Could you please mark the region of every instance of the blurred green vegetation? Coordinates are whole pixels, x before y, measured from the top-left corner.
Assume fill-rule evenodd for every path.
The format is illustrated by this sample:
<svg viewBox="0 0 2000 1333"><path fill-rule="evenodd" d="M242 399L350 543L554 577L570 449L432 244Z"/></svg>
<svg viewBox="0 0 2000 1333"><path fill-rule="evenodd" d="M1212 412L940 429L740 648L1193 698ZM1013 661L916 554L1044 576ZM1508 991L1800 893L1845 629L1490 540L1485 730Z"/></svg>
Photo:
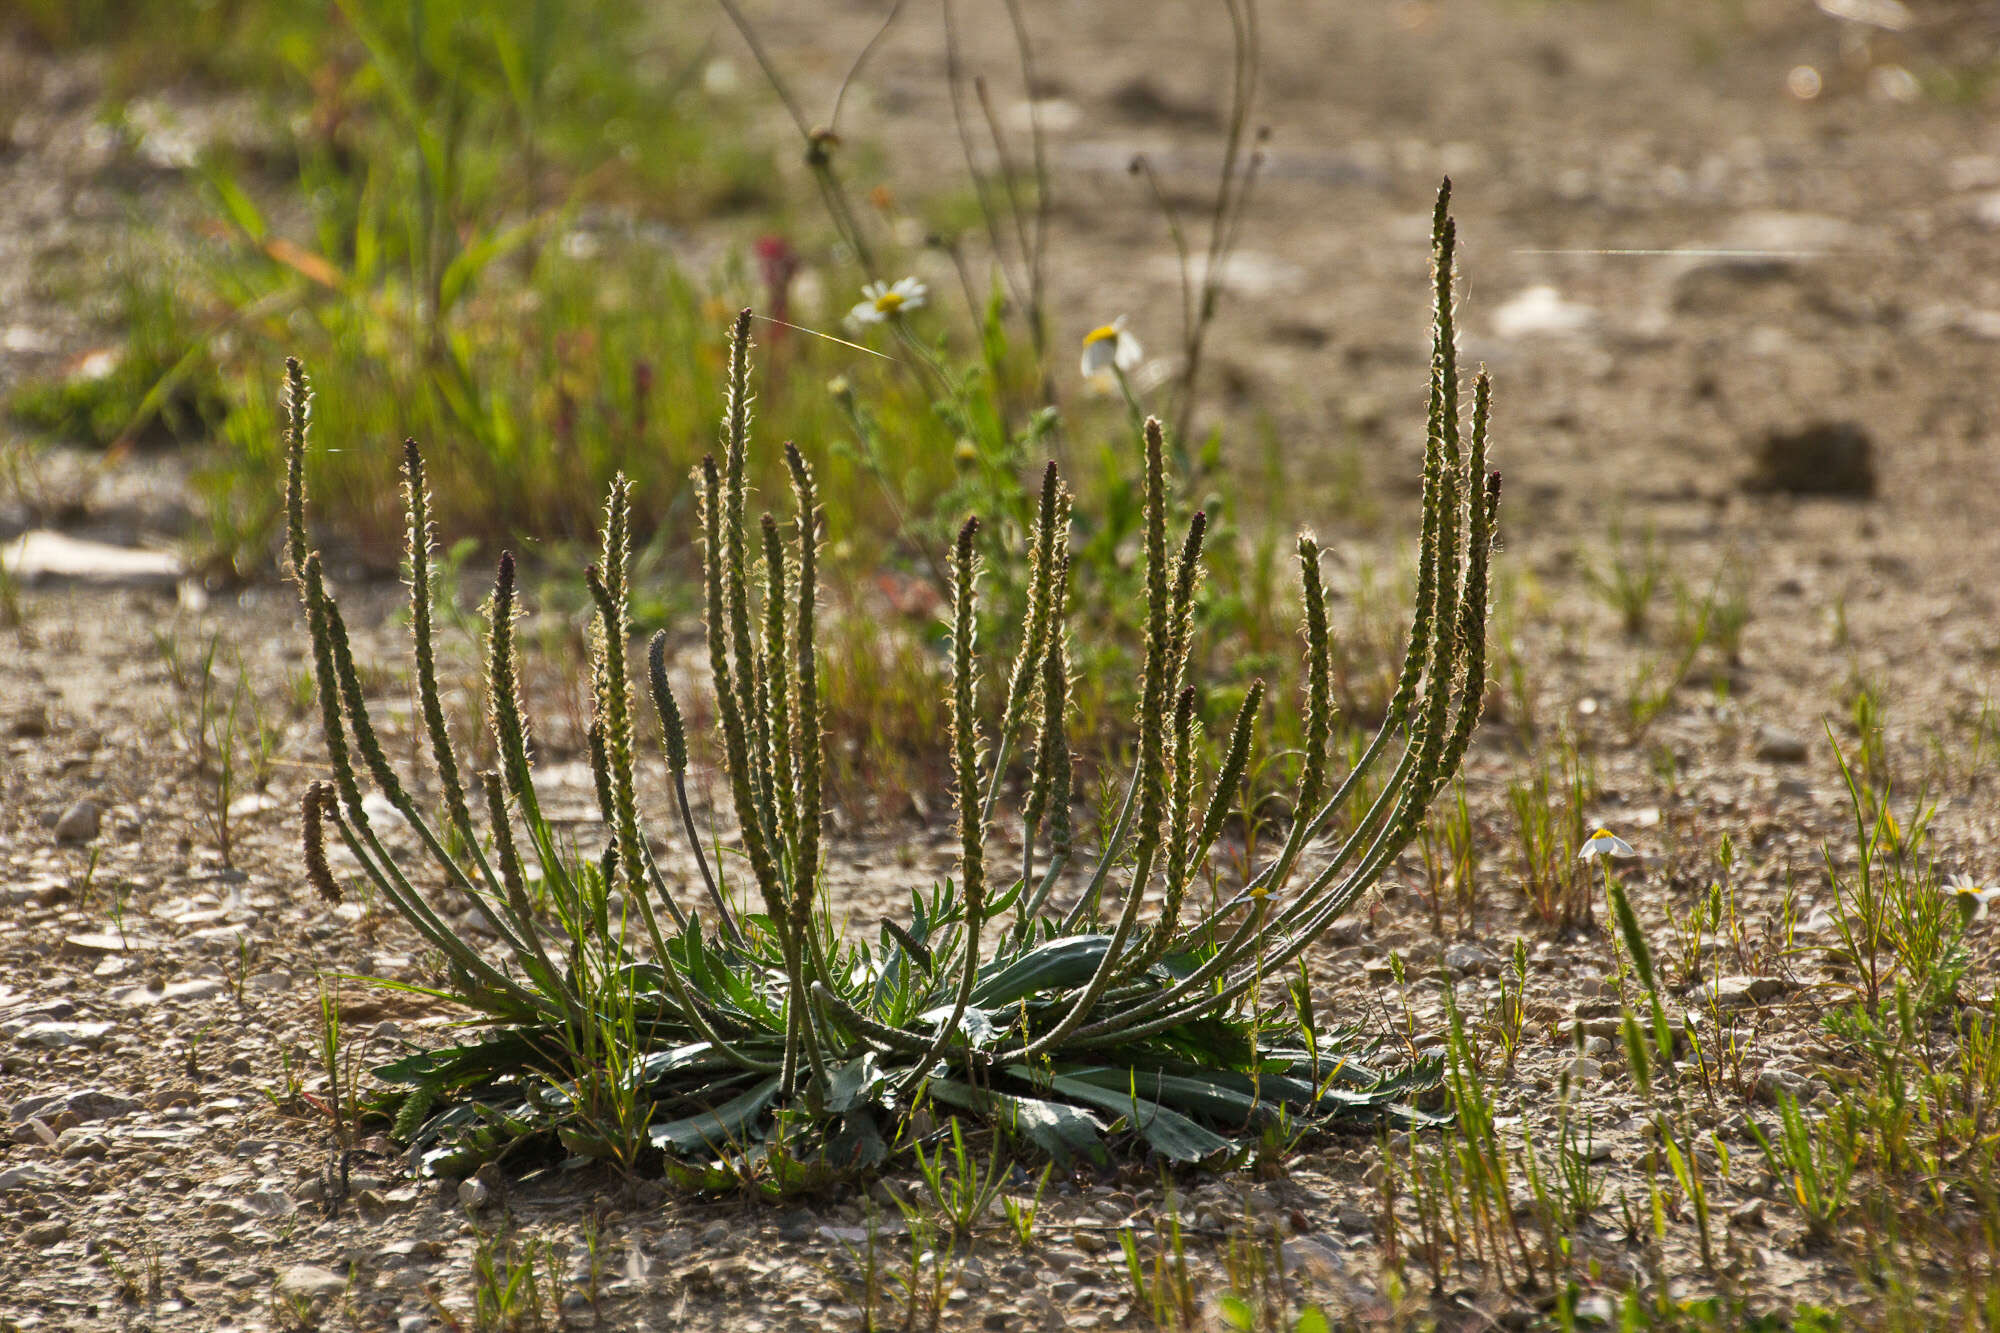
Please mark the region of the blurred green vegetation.
<svg viewBox="0 0 2000 1333"><path fill-rule="evenodd" d="M402 554L397 445L408 436L425 444L443 539L476 543L470 576L505 544L560 566L593 531L613 472L635 480L635 525L660 591L639 601L640 620L688 628L695 527L689 471L716 442L726 324L746 304L869 345L869 350L772 322L758 325L757 429L765 440L798 439L815 461L833 529L827 554L829 727L835 776L885 790L935 778L909 767L935 751L946 582L938 561L962 515L980 513L987 542L1019 552L1031 506L1028 480L1054 456L1079 495L1075 587L1083 643L1079 749L1120 747L1133 714L1128 655L1144 608L1137 570L1136 410L1168 407L1113 396L1050 402L1056 385L1074 385L1072 351L1036 349L1039 313L954 280L904 317L857 332L838 323L867 274L962 273L956 237L986 235L979 193L949 184L908 206L946 255L898 245L900 206L883 195L831 226L804 171L792 185L750 121L755 98L712 95L705 84L717 14L692 0L642 7L611 0L345 0L287 5L265 0L29 0L12 21L39 42L97 46L109 60L111 105L174 84L256 94L263 123L207 149L197 173L206 226L168 267L133 264L121 289L127 347L108 375L21 387L7 408L35 429L99 446L146 436L212 440L198 473L200 565L219 583L271 576L281 531L279 385L284 356L301 357L317 388L309 485L346 562L393 574ZM1208 508L1213 559L1202 611L1222 685L1202 709L1219 726L1257 673L1281 689L1297 677L1287 540L1271 518L1231 513L1219 493L1220 443L1181 441L1182 516ZM1396 633L1373 606L1356 607L1355 652L1339 665L1355 726L1378 715ZM1012 642L1021 589L988 587L986 641ZM869 271L856 261L851 225L868 228ZM851 169L874 153L860 144L836 149Z"/></svg>

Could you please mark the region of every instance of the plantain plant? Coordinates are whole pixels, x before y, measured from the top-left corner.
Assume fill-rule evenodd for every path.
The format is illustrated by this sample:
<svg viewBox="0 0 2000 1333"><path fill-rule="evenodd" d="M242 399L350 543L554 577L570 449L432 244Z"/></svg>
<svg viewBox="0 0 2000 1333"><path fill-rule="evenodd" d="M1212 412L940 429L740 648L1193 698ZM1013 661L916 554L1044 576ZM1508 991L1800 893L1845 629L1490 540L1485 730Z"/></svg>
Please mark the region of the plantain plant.
<svg viewBox="0 0 2000 1333"><path fill-rule="evenodd" d="M1211 775L1189 642L1206 528L1199 512L1171 551L1162 427L1142 428L1146 629L1136 763L1104 844L1088 855L1073 836L1067 615L1070 495L1052 463L1044 473L1028 556L1028 604L995 721L977 695L978 520L967 518L955 541L949 702L959 853L955 877L911 894L910 917L867 940L843 931L825 890L817 566L822 535L813 470L789 443L792 513L748 526L749 311L733 325L721 453L700 465L708 657L723 767L742 851L735 877L709 858L685 792L688 740L666 669L664 636L652 639L645 678L656 712L677 821L698 869L699 892L679 895L654 858L637 799L639 743L628 607L629 483L611 484L599 561L584 574L595 605L590 753L608 845L594 858L557 833L539 804L519 676L515 562L503 553L487 614L486 663L495 770L462 771L438 691L433 641L431 497L416 444L403 454L413 655L435 786L421 801L391 765L369 716L342 615L306 533L304 481L311 393L297 361L287 364L288 548L310 630L331 780L312 783L302 805L306 871L322 895L339 895L326 844L336 837L367 881L445 961L442 995L477 1014L481 1034L377 1069L396 1128L436 1171L454 1172L534 1143L666 1169L699 1183L776 1182L879 1165L910 1143L908 1112L926 1100L1062 1161L1140 1144L1175 1161L1220 1160L1266 1133L1427 1119L1410 1102L1437 1082L1434 1066L1379 1064L1357 1030L1323 1028L1307 1000L1266 1008L1263 982L1281 980L1417 834L1428 805L1459 768L1481 710L1488 575L1500 478L1486 470L1490 386L1478 376L1464 440L1452 308L1454 233L1446 181L1434 212L1434 316L1420 570L1407 647L1387 717L1349 772L1334 780L1328 614L1314 538L1299 538L1308 710L1290 832L1271 861L1203 909L1188 894L1224 831L1247 765L1263 687L1250 688ZM988 834L1021 744L1019 864L990 859ZM369 785L405 820L429 868L393 855L363 796ZM471 912L496 944L477 943L452 922Z"/></svg>

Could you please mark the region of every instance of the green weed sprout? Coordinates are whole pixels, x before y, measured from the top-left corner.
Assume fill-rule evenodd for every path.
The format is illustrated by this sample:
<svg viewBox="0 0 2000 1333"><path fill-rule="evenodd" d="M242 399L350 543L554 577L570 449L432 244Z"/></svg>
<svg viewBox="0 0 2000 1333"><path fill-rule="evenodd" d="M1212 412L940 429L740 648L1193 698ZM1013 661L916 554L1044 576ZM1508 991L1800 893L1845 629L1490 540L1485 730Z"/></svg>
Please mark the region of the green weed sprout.
<svg viewBox="0 0 2000 1333"><path fill-rule="evenodd" d="M1488 572L1500 478L1486 469L1490 386L1475 380L1469 439L1462 436L1452 297L1454 238L1447 181L1434 214L1434 335L1419 585L1398 683L1382 726L1344 777L1332 772L1328 633L1314 540L1300 539L1309 714L1292 827L1279 852L1227 900L1197 911L1185 893L1222 835L1247 763L1262 689L1251 689L1204 793L1201 682L1190 678L1191 608L1203 561L1201 519L1171 550L1164 431L1155 419L1141 431L1146 622L1137 761L1111 832L1087 869L1072 828L1068 603L1069 492L1052 464L1042 476L1021 636L992 731L978 689L979 521L967 519L953 548L949 708L960 861L952 879L912 893L910 918L870 940L846 936L827 902L817 584L822 525L813 468L788 444L792 513L748 526L750 312L733 329L721 450L699 466L708 656L724 772L748 883L700 860L700 897L680 900L655 861L638 807L639 745L629 615L630 485L615 480L604 511L601 558L585 572L594 604L590 752L608 845L594 859L557 834L540 806L520 679L515 562L503 553L487 613L488 710L497 768L463 772L439 697L433 640L431 496L417 445L403 454L415 678L438 799L420 801L391 764L371 720L341 612L308 539L303 482L311 399L303 369L287 363L288 549L310 631L331 779L303 802L309 878L326 893L328 836L354 856L364 880L443 958L446 997L480 1014L484 1035L380 1067L396 1127L438 1172L458 1172L534 1140L630 1166L650 1152L684 1178L753 1180L770 1188L879 1164L911 1139L894 1128L924 1098L1059 1161L1138 1143L1178 1162L1229 1159L1266 1130L1424 1122L1408 1100L1438 1081L1435 1065L1378 1066L1356 1030L1259 1011L1262 982L1281 980L1413 839L1470 744L1484 687ZM685 841L698 854L704 840L685 799L688 740L656 637L646 674ZM1011 748L1028 739L1019 875L988 860L990 823ZM364 784L406 820L430 867L406 866L382 841ZM470 912L498 943L475 943L452 922Z"/></svg>

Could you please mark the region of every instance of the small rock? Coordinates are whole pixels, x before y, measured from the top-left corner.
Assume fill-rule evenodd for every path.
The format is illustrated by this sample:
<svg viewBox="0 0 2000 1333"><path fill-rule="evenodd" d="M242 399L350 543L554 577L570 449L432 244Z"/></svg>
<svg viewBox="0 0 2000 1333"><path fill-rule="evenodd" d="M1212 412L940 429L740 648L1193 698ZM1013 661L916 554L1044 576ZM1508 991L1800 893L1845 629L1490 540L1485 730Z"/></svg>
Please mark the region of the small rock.
<svg viewBox="0 0 2000 1333"><path fill-rule="evenodd" d="M460 1205L469 1211L479 1211L491 1201L492 1192L485 1182L475 1178L469 1178L460 1182L457 1188L457 1198Z"/></svg>
<svg viewBox="0 0 2000 1333"><path fill-rule="evenodd" d="M57 1220L31 1227L23 1233L23 1239L29 1246L43 1247L57 1243L67 1238L71 1232L68 1222Z"/></svg>
<svg viewBox="0 0 2000 1333"><path fill-rule="evenodd" d="M64 937L61 951L69 956L114 955L151 950L158 947L151 941L114 932L85 932Z"/></svg>
<svg viewBox="0 0 2000 1333"><path fill-rule="evenodd" d="M45 1022L32 1023L16 1036L21 1044L56 1049L77 1045L98 1045L116 1026L110 1022Z"/></svg>
<svg viewBox="0 0 2000 1333"><path fill-rule="evenodd" d="M1475 944L1462 942L1453 944L1445 949L1443 956L1444 965L1453 972L1462 975L1476 972L1485 975L1494 975L1498 970L1498 960L1486 950Z"/></svg>
<svg viewBox="0 0 2000 1333"><path fill-rule="evenodd" d="M334 1296L346 1290L348 1283L347 1278L326 1268L302 1264L286 1269L277 1279L277 1289L282 1294L308 1299Z"/></svg>
<svg viewBox="0 0 2000 1333"><path fill-rule="evenodd" d="M87 1089L69 1095L63 1101L63 1108L78 1124L119 1119L143 1108L142 1102L96 1089Z"/></svg>
<svg viewBox="0 0 2000 1333"><path fill-rule="evenodd" d="M1773 726L1764 725L1757 728L1754 745L1754 754L1757 759L1768 762L1789 763L1803 762L1808 756L1808 746L1805 739L1795 734Z"/></svg>
<svg viewBox="0 0 2000 1333"><path fill-rule="evenodd" d="M55 1150L63 1160L70 1161L106 1157L109 1152L109 1144L100 1134L78 1127L67 1130L59 1136Z"/></svg>
<svg viewBox="0 0 2000 1333"><path fill-rule="evenodd" d="M1573 1087L1590 1087L1600 1082L1603 1076L1603 1066L1599 1060L1587 1056L1579 1055L1569 1063L1566 1071Z"/></svg>
<svg viewBox="0 0 2000 1333"><path fill-rule="evenodd" d="M207 999L223 992L223 984L217 980L204 978L172 983L160 988L149 985L130 986L113 990L109 996L114 1003L130 1008L147 1008L165 1001Z"/></svg>
<svg viewBox="0 0 2000 1333"><path fill-rule="evenodd" d="M56 1183L56 1178L44 1168L32 1163L0 1172L0 1192L44 1187Z"/></svg>
<svg viewBox="0 0 2000 1333"><path fill-rule="evenodd" d="M111 587L174 589L185 572L182 562L170 553L142 550L75 538L51 529L27 532L0 552L0 563L25 585L45 581L75 582Z"/></svg>
<svg viewBox="0 0 2000 1333"><path fill-rule="evenodd" d="M9 734L19 739L39 739L47 737L50 733L51 727L48 709L44 706L32 705L23 708L14 714L8 725Z"/></svg>
<svg viewBox="0 0 2000 1333"><path fill-rule="evenodd" d="M1359 916L1335 921L1329 926L1322 937L1329 944L1338 947L1348 947L1361 942L1366 926L1366 920Z"/></svg>
<svg viewBox="0 0 2000 1333"><path fill-rule="evenodd" d="M1498 307L1492 317L1493 330L1498 337L1508 340L1555 336L1573 336L1588 333L1598 322L1598 312L1591 307L1565 300L1555 287L1540 285L1525 290Z"/></svg>
<svg viewBox="0 0 2000 1333"><path fill-rule="evenodd" d="M96 802L85 799L71 804L56 821L54 832L57 842L68 845L87 844L99 836L102 811Z"/></svg>
<svg viewBox="0 0 2000 1333"><path fill-rule="evenodd" d="M1714 984L1712 994L1718 1008L1739 1008L1762 1004L1787 990L1786 982L1773 977L1731 976L1718 979Z"/></svg>
<svg viewBox="0 0 2000 1333"><path fill-rule="evenodd" d="M1774 1104L1778 1101L1781 1095L1797 1100L1803 1099L1808 1084L1804 1077L1793 1071L1767 1066L1757 1074L1754 1086L1754 1094L1758 1100Z"/></svg>
<svg viewBox="0 0 2000 1333"><path fill-rule="evenodd" d="M297 1205L290 1196L281 1191L267 1190L251 1194L245 1201L245 1206L252 1212L267 1219L277 1219L289 1216L297 1210Z"/></svg>
<svg viewBox="0 0 2000 1333"><path fill-rule="evenodd" d="M1616 1310L1610 1297L1602 1294L1592 1294L1580 1298L1574 1308L1577 1323L1592 1326L1606 1326L1613 1323Z"/></svg>
<svg viewBox="0 0 2000 1333"><path fill-rule="evenodd" d="M1101 1232L1090 1230L1079 1230L1073 1233L1073 1242L1077 1248L1087 1255L1096 1255L1104 1253L1109 1248L1109 1243Z"/></svg>
<svg viewBox="0 0 2000 1333"><path fill-rule="evenodd" d="M1742 489L1755 492L1871 498L1877 493L1877 477L1872 458L1873 442L1866 430L1857 423L1817 421L1789 430L1774 427L1755 445L1752 471L1743 479Z"/></svg>
<svg viewBox="0 0 2000 1333"><path fill-rule="evenodd" d="M1764 1223L1764 1205L1762 1200L1753 1198L1738 1206L1729 1213L1729 1221L1734 1225L1744 1227L1762 1227Z"/></svg>
<svg viewBox="0 0 2000 1333"><path fill-rule="evenodd" d="M725 1243L729 1237L730 1229L727 1223L721 1222L714 1222L704 1227L700 1235L700 1243L705 1246L713 1246Z"/></svg>

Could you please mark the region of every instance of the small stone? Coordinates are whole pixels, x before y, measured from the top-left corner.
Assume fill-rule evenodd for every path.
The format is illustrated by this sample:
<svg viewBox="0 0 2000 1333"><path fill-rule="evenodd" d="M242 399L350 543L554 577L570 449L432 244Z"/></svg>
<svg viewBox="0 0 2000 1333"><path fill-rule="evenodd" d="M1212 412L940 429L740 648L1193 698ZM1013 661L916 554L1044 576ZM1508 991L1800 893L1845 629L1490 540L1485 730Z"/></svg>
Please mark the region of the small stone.
<svg viewBox="0 0 2000 1333"><path fill-rule="evenodd" d="M730 1229L727 1223L717 1221L709 1224L703 1228L699 1238L700 1243L705 1246L713 1246L720 1245L726 1242L730 1233Z"/></svg>
<svg viewBox="0 0 2000 1333"><path fill-rule="evenodd" d="M106 1157L109 1152L109 1144L101 1135L80 1127L65 1130L58 1138L55 1150L63 1160L70 1161Z"/></svg>
<svg viewBox="0 0 2000 1333"><path fill-rule="evenodd" d="M151 950L158 947L151 941L117 932L85 932L64 937L61 952L74 957L85 957L93 955L114 955Z"/></svg>
<svg viewBox="0 0 2000 1333"><path fill-rule="evenodd" d="M1792 429L1773 428L1755 445L1752 469L1741 483L1747 491L1863 498L1873 498L1877 489L1877 477L1872 458L1873 442L1866 430L1854 421L1813 421Z"/></svg>
<svg viewBox="0 0 2000 1333"><path fill-rule="evenodd" d="M34 1226L23 1233L23 1239L30 1247L45 1247L66 1239L71 1234L68 1222L57 1220Z"/></svg>
<svg viewBox="0 0 2000 1333"><path fill-rule="evenodd" d="M468 1178L458 1184L456 1193L459 1204L469 1211L477 1211L483 1208L491 1201L492 1192L485 1182L476 1178Z"/></svg>
<svg viewBox="0 0 2000 1333"><path fill-rule="evenodd" d="M1808 756L1808 746L1805 739L1795 734L1773 726L1758 726L1755 736L1754 754L1757 759L1768 762L1789 763L1803 762Z"/></svg>
<svg viewBox="0 0 2000 1333"><path fill-rule="evenodd" d="M287 1269L277 1279L277 1289L282 1294L308 1299L336 1296L347 1289L348 1279L329 1269L312 1265L300 1264Z"/></svg>
<svg viewBox="0 0 2000 1333"><path fill-rule="evenodd" d="M125 987L113 990L109 995L113 1002L127 1008L143 1008L169 1001L189 1001L211 998L223 992L223 984L215 979L204 978L171 983L163 987L144 985Z"/></svg>
<svg viewBox="0 0 2000 1333"><path fill-rule="evenodd" d="M1349 947L1362 941L1367 922L1364 918L1358 916L1335 921L1329 926L1321 938L1334 947Z"/></svg>
<svg viewBox="0 0 2000 1333"><path fill-rule="evenodd" d="M1553 286L1539 285L1527 289L1500 305L1492 314L1492 326L1496 336L1509 341L1539 337L1574 336L1589 333L1598 323L1598 312L1589 306L1566 300Z"/></svg>
<svg viewBox="0 0 2000 1333"><path fill-rule="evenodd" d="M54 832L57 842L68 845L78 845L92 842L99 836L102 811L96 802L86 799L71 804L56 821Z"/></svg>
<svg viewBox="0 0 2000 1333"><path fill-rule="evenodd" d="M289 1216L297 1210L297 1205L290 1196L281 1191L267 1190L251 1194L245 1201L245 1206L252 1212L267 1219L278 1219Z"/></svg>
<svg viewBox="0 0 2000 1333"><path fill-rule="evenodd" d="M1729 1220L1733 1225L1745 1227L1762 1227L1764 1223L1764 1205L1762 1200L1753 1198L1738 1206L1729 1213Z"/></svg>
<svg viewBox="0 0 2000 1333"><path fill-rule="evenodd" d="M1570 1062L1566 1071L1573 1086L1591 1087L1603 1078L1603 1066L1599 1060L1587 1056L1579 1055Z"/></svg>
<svg viewBox="0 0 2000 1333"><path fill-rule="evenodd" d="M1807 1086L1807 1079L1793 1071L1767 1066L1757 1074L1754 1086L1754 1094L1758 1100L1774 1104L1783 1096L1798 1100L1803 1099Z"/></svg>
<svg viewBox="0 0 2000 1333"><path fill-rule="evenodd" d="M0 562L23 584L56 581L108 586L172 590L186 571L181 561L170 553L143 550L76 538L51 530L29 531L0 551Z"/></svg>
<svg viewBox="0 0 2000 1333"><path fill-rule="evenodd" d="M1457 974L1464 975L1477 972L1483 975L1492 975L1498 971L1498 960L1486 950L1475 944L1462 942L1451 945L1444 951L1443 962L1448 969Z"/></svg>
<svg viewBox="0 0 2000 1333"><path fill-rule="evenodd" d="M32 1163L0 1172L0 1192L42 1187L56 1183L56 1178L44 1168Z"/></svg>
<svg viewBox="0 0 2000 1333"><path fill-rule="evenodd" d="M1762 1004L1783 993L1787 988L1786 982L1773 977L1731 976L1718 979L1714 984L1712 992L1715 1004L1720 1008L1739 1008Z"/></svg>
<svg viewBox="0 0 2000 1333"><path fill-rule="evenodd" d="M1102 1233L1094 1230L1079 1230L1073 1233L1073 1242L1077 1248L1087 1255L1096 1255L1104 1253L1110 1244Z"/></svg>
<svg viewBox="0 0 2000 1333"><path fill-rule="evenodd" d="M116 1026L110 1022L44 1022L32 1023L16 1036L21 1044L56 1049L79 1045L98 1045Z"/></svg>

